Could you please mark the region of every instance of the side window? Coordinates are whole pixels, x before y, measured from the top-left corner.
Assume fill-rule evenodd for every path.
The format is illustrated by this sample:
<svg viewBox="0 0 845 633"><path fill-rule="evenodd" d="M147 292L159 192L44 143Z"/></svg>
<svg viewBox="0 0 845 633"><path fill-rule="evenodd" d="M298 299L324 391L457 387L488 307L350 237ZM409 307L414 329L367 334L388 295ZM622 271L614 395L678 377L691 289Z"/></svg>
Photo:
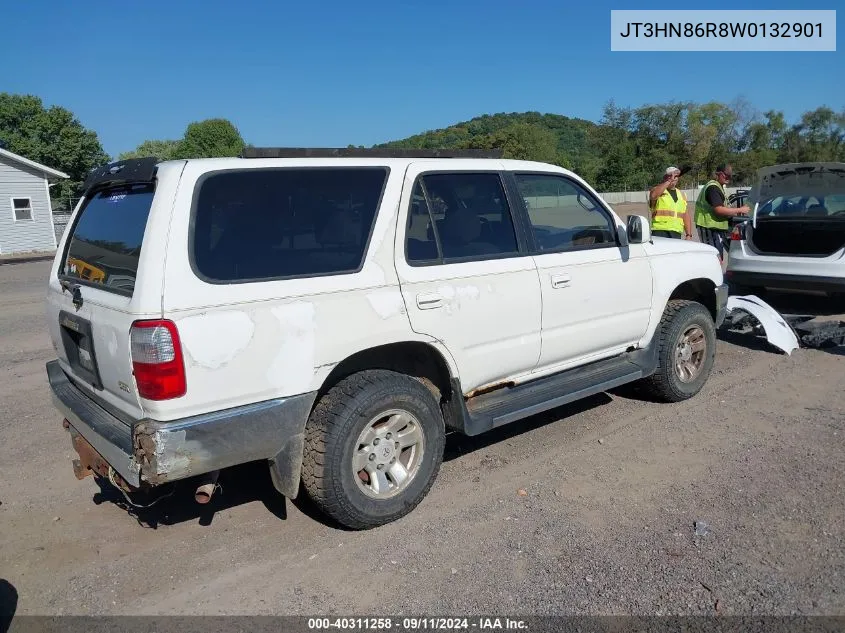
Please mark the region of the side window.
<svg viewBox="0 0 845 633"><path fill-rule="evenodd" d="M361 267L387 176L387 168L349 167L345 168L306 168L250 169L213 173L203 181L196 196L194 216L193 249L194 264L198 272L207 279L219 282L239 282L264 279L275 279L355 272Z"/></svg>
<svg viewBox="0 0 845 633"><path fill-rule="evenodd" d="M406 232L407 261L412 262L424 263L429 262L439 262L441 258L434 231L433 215L430 211L421 184L421 180L417 180L413 191Z"/></svg>
<svg viewBox="0 0 845 633"><path fill-rule="evenodd" d="M616 245L616 229L611 218L591 195L576 183L566 178L549 175L515 174L520 194L525 203L539 251L560 251L612 245Z"/></svg>
<svg viewBox="0 0 845 633"><path fill-rule="evenodd" d="M494 257L519 253L511 213L499 175L494 173L438 173L424 175L417 180L413 193L407 231L407 257L409 262L435 262L453 259Z"/></svg>

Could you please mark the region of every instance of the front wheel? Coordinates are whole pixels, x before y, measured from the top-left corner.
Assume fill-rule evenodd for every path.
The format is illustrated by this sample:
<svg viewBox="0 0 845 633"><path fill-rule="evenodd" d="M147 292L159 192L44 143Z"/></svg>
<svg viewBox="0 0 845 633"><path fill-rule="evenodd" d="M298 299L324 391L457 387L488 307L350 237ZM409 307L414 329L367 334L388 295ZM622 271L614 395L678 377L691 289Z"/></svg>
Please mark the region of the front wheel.
<svg viewBox="0 0 845 633"><path fill-rule="evenodd" d="M643 381L644 389L658 399L668 402L678 402L693 397L702 389L710 374L715 360L716 337L714 321L709 311L700 303L683 300L673 300L668 303L655 336L658 347L658 364L656 372Z"/></svg>
<svg viewBox="0 0 845 633"><path fill-rule="evenodd" d="M440 468L445 442L445 427L438 403L429 389L415 378L386 370L367 370L347 377L329 390L318 402L306 426L306 439L303 463L303 484L309 496L322 511L344 526L353 529L368 529L396 520L412 511L427 494Z"/></svg>

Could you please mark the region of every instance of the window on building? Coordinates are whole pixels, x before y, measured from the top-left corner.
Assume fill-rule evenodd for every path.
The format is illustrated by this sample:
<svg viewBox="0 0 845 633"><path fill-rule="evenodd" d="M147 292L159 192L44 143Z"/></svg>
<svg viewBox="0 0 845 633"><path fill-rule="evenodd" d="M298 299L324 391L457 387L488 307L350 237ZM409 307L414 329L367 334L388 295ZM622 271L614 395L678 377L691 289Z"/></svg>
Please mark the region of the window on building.
<svg viewBox="0 0 845 633"><path fill-rule="evenodd" d="M33 219L32 203L30 198L12 198L12 204L15 221L24 221Z"/></svg>

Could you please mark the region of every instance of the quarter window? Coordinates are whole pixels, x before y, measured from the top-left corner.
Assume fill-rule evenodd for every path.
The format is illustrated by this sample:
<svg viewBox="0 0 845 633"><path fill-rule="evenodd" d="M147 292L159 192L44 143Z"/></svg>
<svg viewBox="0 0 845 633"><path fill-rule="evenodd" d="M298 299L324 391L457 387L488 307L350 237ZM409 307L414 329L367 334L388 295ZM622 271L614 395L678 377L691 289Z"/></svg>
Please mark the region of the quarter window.
<svg viewBox="0 0 845 633"><path fill-rule="evenodd" d="M193 259L196 271L206 279L217 282L238 282L356 272L361 267L387 176L387 169L382 167L314 168L252 169L216 173L207 177L199 187L194 218Z"/></svg>
<svg viewBox="0 0 845 633"><path fill-rule="evenodd" d="M438 173L423 175L416 181L407 226L407 257L409 262L423 263L467 259L484 259L519 253L510 209L499 175L494 173Z"/></svg>
<svg viewBox="0 0 845 633"><path fill-rule="evenodd" d="M14 220L17 221L33 220L33 215L31 199L29 198L12 198L12 204L14 215Z"/></svg>
<svg viewBox="0 0 845 633"><path fill-rule="evenodd" d="M576 183L566 178L554 176L527 174L519 174L516 178L519 191L525 203L538 251L550 252L616 245L615 226L610 216L587 191Z"/></svg>

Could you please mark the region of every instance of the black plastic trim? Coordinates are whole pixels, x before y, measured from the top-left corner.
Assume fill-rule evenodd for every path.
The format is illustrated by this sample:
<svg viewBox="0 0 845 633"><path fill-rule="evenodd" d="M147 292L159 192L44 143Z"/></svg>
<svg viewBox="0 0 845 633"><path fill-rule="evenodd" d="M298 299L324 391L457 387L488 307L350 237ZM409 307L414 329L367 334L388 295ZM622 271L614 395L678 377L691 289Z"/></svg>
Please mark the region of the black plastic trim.
<svg viewBox="0 0 845 633"><path fill-rule="evenodd" d="M467 149L463 150L441 149L383 148L296 148L274 147L245 147L240 156L247 159L264 158L305 158L316 157L320 158L335 157L390 158L427 158L500 159L502 155L502 150Z"/></svg>
<svg viewBox="0 0 845 633"><path fill-rule="evenodd" d="M653 374L657 370L658 359L656 343L652 343L647 347L633 350L618 356L586 364L511 387L506 387L468 399L463 397L459 379L452 378L453 397L448 401L450 428L469 436L479 435L493 429L626 384Z"/></svg>
<svg viewBox="0 0 845 633"><path fill-rule="evenodd" d="M59 313L59 328L63 346L69 363L77 375L95 389L100 391L104 388L100 375L91 322L63 310ZM91 346L91 359L92 369L88 369L81 365L78 346L74 340L71 331L87 338Z"/></svg>
<svg viewBox="0 0 845 633"><path fill-rule="evenodd" d="M821 292L845 292L845 277L829 277L802 275L763 273L728 270L724 279L731 285L754 287L768 287L776 289L816 291Z"/></svg>
<svg viewBox="0 0 845 633"><path fill-rule="evenodd" d="M84 196L88 197L93 189L133 183L152 183L155 178L157 164L162 161L156 157L144 157L146 158L129 159L117 161L100 166L92 170L87 176L83 185Z"/></svg>

